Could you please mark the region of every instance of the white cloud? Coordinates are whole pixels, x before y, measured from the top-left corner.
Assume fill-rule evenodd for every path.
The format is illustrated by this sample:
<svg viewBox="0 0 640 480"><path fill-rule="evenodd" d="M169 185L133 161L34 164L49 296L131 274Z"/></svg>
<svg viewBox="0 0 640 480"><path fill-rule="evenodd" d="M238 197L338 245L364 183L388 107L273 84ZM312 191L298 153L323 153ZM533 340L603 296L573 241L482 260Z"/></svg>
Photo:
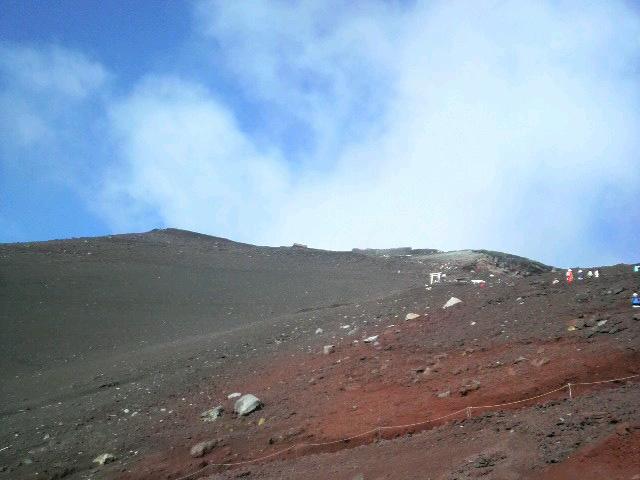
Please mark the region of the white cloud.
<svg viewBox="0 0 640 480"><path fill-rule="evenodd" d="M147 221L148 214L157 215L167 224L202 231L225 231L244 238L249 238L269 223L269 215L281 203L288 172L276 153L259 151L239 130L232 115L204 87L172 78L157 78L149 77L131 95L114 104L110 114L115 139L120 148L122 162L114 165L104 187L103 203L104 210L118 228L135 228Z"/></svg>
<svg viewBox="0 0 640 480"><path fill-rule="evenodd" d="M51 152L59 147L60 140L71 132L72 138L82 134L74 129L75 123L84 121L84 104L95 96L102 96L111 76L101 64L88 58L80 52L57 46L34 47L8 43L0 43L0 77L2 81L0 95L0 136L2 147L6 152L5 159L18 157L33 148L41 148ZM63 142L68 142L70 138L65 138Z"/></svg>
<svg viewBox="0 0 640 480"><path fill-rule="evenodd" d="M273 137L283 130L291 136L291 130L305 130L311 137L312 151L297 161L306 162L310 167L334 163L331 159L345 144L360 138L369 127L371 117L380 115L388 99L386 88L390 79L395 43L407 14L402 8L383 3L361 3L357 6L335 1L315 2L286 2L274 1L253 3L250 7L241 3L205 0L196 4L199 30L207 41L206 48L215 68L222 69L250 100L257 100L267 107L271 116L266 132Z"/></svg>
<svg viewBox="0 0 640 480"><path fill-rule="evenodd" d="M82 54L76 51L57 46L49 46L37 48L11 44L0 44L0 68L6 81L16 88L41 93L62 95L68 99L82 99L104 86L109 77L108 73L100 63L91 60Z"/></svg>
<svg viewBox="0 0 640 480"><path fill-rule="evenodd" d="M602 194L618 196L626 206L639 189L629 172L637 168L638 78L632 68L640 54L639 16L622 2L591 4L568 2L442 2L423 4L363 4L273 1L250 4L205 1L197 5L198 28L215 67L233 80L246 103L272 115L251 133L239 127L234 106L195 84L160 78L149 80L114 108L112 117L121 142L125 167L109 183L107 195L115 205L132 206L143 216L155 211L165 223L260 243L281 244L299 241L326 248L408 245L450 248L479 247L500 249L556 262L615 257L620 244L605 246L593 231L595 219L606 215ZM313 138L301 157L291 155L288 135ZM115 207L111 216L124 224L134 215Z"/></svg>

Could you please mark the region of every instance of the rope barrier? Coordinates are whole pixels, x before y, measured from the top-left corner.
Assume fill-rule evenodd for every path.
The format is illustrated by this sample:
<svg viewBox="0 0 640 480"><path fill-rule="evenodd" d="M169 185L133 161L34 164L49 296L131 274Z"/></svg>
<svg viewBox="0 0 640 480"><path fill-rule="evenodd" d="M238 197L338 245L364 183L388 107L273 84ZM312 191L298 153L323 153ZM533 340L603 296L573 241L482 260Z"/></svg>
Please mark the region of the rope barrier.
<svg viewBox="0 0 640 480"><path fill-rule="evenodd" d="M635 378L640 376L640 374L634 374L636 375L625 376L627 377L622 377L614 379L604 380L592 382L586 382L572 383L572 385L592 385L596 384L609 383L623 381L631 378Z"/></svg>
<svg viewBox="0 0 640 480"><path fill-rule="evenodd" d="M498 404L477 406L471 406L467 408L471 409L478 409L493 408L512 405L526 402L532 400L544 397L562 390L566 389L568 385L563 385L563 386L547 392L534 396L523 399L516 401L502 403Z"/></svg>
<svg viewBox="0 0 640 480"><path fill-rule="evenodd" d="M484 409L508 406L522 403L544 397L563 390L568 389L569 395L569 400L573 398L572 386L583 385L592 385L625 381L634 378L640 377L640 373L629 376L592 382L578 382L568 383L562 386L544 393L515 401L501 403L497 404L477 406L468 406L443 416L414 423L400 425L386 426L378 426L370 430L348 437L332 441L316 443L302 442L261 457L242 461L226 463L212 463L208 464L196 471L173 480L187 480L211 467L233 467L256 463L269 459L299 448L310 447L321 447L344 443L375 433L379 433L384 430L403 429L421 426L431 423L434 423L459 414L465 411L467 419L471 418L471 411L475 409Z"/></svg>

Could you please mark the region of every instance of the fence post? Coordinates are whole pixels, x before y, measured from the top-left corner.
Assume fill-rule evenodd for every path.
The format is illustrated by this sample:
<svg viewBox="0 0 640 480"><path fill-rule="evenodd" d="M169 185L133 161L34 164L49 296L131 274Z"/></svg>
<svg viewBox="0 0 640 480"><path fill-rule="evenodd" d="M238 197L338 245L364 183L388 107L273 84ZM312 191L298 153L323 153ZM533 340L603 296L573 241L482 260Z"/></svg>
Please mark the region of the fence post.
<svg viewBox="0 0 640 480"><path fill-rule="evenodd" d="M569 393L569 399L572 399L572 384L570 383L566 384L568 385Z"/></svg>

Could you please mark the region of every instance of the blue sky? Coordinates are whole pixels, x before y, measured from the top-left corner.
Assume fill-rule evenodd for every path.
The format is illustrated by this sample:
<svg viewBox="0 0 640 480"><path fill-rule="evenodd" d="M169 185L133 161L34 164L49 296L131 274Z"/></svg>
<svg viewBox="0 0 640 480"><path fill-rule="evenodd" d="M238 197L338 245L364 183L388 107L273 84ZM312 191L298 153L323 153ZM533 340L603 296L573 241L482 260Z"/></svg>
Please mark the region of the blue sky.
<svg viewBox="0 0 640 480"><path fill-rule="evenodd" d="M213 1L100 2L91 0L38 2L0 0L0 243L139 231L172 226L259 244L284 245L299 242L322 248L413 246L445 249L486 248L519 254L565 267L640 261L640 14L632 2L508 1L463 2Z"/></svg>

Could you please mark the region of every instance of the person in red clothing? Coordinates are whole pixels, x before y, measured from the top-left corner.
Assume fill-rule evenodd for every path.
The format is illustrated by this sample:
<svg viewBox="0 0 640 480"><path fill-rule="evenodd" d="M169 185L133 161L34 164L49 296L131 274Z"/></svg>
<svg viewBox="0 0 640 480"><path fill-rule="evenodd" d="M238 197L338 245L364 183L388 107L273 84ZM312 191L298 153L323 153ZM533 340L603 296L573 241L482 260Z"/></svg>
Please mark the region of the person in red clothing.
<svg viewBox="0 0 640 480"><path fill-rule="evenodd" d="M571 284L573 282L574 278L573 273L571 269L568 269L566 273L566 277L567 283Z"/></svg>

